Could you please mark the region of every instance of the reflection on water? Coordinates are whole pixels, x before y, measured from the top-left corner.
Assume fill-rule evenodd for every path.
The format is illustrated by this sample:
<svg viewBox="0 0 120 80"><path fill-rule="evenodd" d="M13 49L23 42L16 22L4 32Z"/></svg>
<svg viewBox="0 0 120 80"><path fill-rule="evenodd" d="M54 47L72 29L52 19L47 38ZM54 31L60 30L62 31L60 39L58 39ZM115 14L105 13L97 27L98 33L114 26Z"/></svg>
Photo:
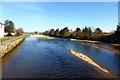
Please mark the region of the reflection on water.
<svg viewBox="0 0 120 80"><path fill-rule="evenodd" d="M120 75L119 73L118 75L118 70L120 70L120 68L118 67L120 63L120 60L118 56L117 56L111 51L99 48L92 47L84 43L71 41L66 39L58 39L60 38L53 40L38 40L34 38L26 38L24 42L21 43L21 44L6 55L3 57L3 61L2 62L3 66L2 71L3 69L3 75L2 73L3 78L63 78L67 77L72 78L78 78L78 77L82 78L98 77L111 77ZM91 58L97 63L104 68L108 69L113 75L112 76L106 75L106 74L81 60L70 54L66 47L71 48L75 50L83 53ZM100 44L101 46L105 44Z"/></svg>

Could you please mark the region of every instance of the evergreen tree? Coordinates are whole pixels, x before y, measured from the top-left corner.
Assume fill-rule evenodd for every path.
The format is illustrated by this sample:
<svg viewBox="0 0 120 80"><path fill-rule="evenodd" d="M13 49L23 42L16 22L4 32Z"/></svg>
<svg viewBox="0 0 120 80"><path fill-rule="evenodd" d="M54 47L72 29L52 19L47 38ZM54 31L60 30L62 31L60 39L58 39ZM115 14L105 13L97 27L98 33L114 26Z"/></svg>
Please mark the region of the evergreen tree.
<svg viewBox="0 0 120 80"><path fill-rule="evenodd" d="M116 29L115 33L120 35L120 22L117 26L117 31Z"/></svg>
<svg viewBox="0 0 120 80"><path fill-rule="evenodd" d="M85 28L83 28L81 36L83 39L90 39L92 35L92 31L90 27L89 28L85 26Z"/></svg>
<svg viewBox="0 0 120 80"><path fill-rule="evenodd" d="M63 29L63 33L62 37L68 37L70 35L68 27L66 27Z"/></svg>
<svg viewBox="0 0 120 80"><path fill-rule="evenodd" d="M62 28L59 32L60 36L64 35L63 34L63 32Z"/></svg>
<svg viewBox="0 0 120 80"><path fill-rule="evenodd" d="M48 29L47 31L44 32L44 34L48 35L49 33Z"/></svg>
<svg viewBox="0 0 120 80"><path fill-rule="evenodd" d="M55 33L53 34L56 36L60 35L59 34L59 29L56 29Z"/></svg>
<svg viewBox="0 0 120 80"><path fill-rule="evenodd" d="M103 33L102 32L102 30L100 28L96 28L94 33L97 34Z"/></svg>
<svg viewBox="0 0 120 80"><path fill-rule="evenodd" d="M49 34L53 36L54 34L54 29L51 29Z"/></svg>
<svg viewBox="0 0 120 80"><path fill-rule="evenodd" d="M81 29L77 27L75 32L76 34L76 38L79 38L81 34L79 33L81 33Z"/></svg>

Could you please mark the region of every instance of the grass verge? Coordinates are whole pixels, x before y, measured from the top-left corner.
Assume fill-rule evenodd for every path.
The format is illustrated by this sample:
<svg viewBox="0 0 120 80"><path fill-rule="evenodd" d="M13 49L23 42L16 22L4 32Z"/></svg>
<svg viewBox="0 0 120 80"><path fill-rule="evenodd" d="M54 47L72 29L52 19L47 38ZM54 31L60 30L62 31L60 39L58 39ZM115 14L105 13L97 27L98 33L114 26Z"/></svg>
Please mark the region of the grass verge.
<svg viewBox="0 0 120 80"><path fill-rule="evenodd" d="M11 39L14 38L19 37L17 36L12 36L10 37L6 37L0 38L0 42L3 42Z"/></svg>
<svg viewBox="0 0 120 80"><path fill-rule="evenodd" d="M39 36L41 37L37 37L37 39L42 40L53 40L54 38L46 36Z"/></svg>

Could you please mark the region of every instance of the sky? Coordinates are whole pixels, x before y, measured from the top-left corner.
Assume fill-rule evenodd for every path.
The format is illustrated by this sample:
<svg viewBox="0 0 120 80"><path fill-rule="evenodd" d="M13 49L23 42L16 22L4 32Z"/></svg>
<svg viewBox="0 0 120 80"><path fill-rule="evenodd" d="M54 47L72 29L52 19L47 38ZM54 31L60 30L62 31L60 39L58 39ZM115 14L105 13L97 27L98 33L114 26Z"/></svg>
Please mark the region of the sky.
<svg viewBox="0 0 120 80"><path fill-rule="evenodd" d="M0 0L3 2L118 2L120 0Z"/></svg>
<svg viewBox="0 0 120 80"><path fill-rule="evenodd" d="M78 27L83 28L86 26L91 27L93 30L98 27L104 32L110 32L116 29L118 22L118 3L116 2L2 2L2 8L0 8L2 14L0 14L2 18L0 18L0 22L3 22L8 19L13 21L16 27L16 28L20 27L24 29L24 31L28 32L32 32L37 31L42 32L48 30L52 28L56 29L59 28L59 29L63 28L67 26L70 29L75 30L77 26Z"/></svg>

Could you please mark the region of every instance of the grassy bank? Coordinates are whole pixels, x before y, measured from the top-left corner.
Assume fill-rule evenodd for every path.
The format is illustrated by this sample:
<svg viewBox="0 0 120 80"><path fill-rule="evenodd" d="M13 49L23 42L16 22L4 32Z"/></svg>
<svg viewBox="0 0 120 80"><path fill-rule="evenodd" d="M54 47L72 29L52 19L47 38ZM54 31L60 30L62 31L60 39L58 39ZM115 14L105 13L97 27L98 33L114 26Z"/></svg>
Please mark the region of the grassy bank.
<svg viewBox="0 0 120 80"><path fill-rule="evenodd" d="M42 40L53 40L54 38L46 36L39 36L41 37L37 37L37 39Z"/></svg>
<svg viewBox="0 0 120 80"><path fill-rule="evenodd" d="M36 39L40 40L53 40L55 38L47 36L38 34L33 34L28 37L38 38Z"/></svg>
<svg viewBox="0 0 120 80"><path fill-rule="evenodd" d="M106 43L108 42L104 42L98 41L86 40L73 39L70 39L70 40L79 42L90 43L96 44L101 43ZM98 47L102 49L106 49L112 51L116 51L116 49L113 49L102 47L96 45L96 48L98 48ZM109 43L107 44L109 44L114 47L120 47L120 44ZM91 46L91 45L90 44L90 46Z"/></svg>
<svg viewBox="0 0 120 80"><path fill-rule="evenodd" d="M10 37L6 37L0 38L0 42L2 42L15 38L19 36L12 36Z"/></svg>

